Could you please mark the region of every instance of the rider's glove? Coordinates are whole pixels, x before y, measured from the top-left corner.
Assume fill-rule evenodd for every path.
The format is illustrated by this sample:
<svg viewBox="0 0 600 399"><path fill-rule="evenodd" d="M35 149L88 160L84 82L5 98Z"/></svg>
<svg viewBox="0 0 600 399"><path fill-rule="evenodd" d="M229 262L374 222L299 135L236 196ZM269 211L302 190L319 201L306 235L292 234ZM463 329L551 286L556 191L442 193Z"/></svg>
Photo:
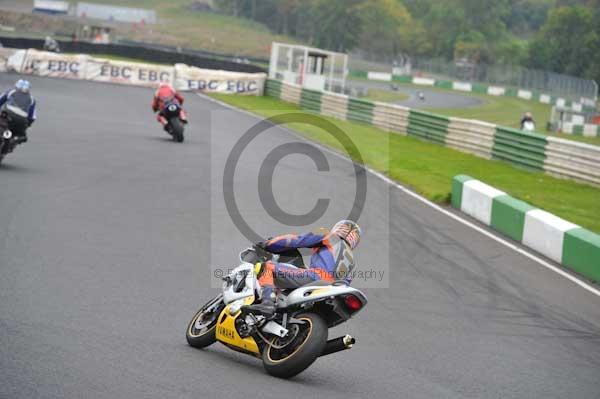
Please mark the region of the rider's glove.
<svg viewBox="0 0 600 399"><path fill-rule="evenodd" d="M254 243L253 248L259 258L263 261L267 261L272 259L273 255L265 249L266 245L266 242L262 241L264 242Z"/></svg>

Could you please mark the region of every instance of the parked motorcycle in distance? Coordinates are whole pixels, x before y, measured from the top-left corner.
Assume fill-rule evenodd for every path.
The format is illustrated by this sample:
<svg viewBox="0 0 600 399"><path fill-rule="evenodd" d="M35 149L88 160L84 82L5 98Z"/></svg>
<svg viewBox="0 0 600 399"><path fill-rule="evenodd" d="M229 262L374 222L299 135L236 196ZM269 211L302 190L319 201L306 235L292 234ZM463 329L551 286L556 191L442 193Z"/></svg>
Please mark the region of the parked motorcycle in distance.
<svg viewBox="0 0 600 399"><path fill-rule="evenodd" d="M242 307L256 302L259 287L257 275L261 263L268 259L258 253L257 248L248 248L240 253L240 265L224 278L222 293L211 300L196 313L188 325L186 336L189 345L198 348L204 348L218 341L233 350L261 358L265 369L271 375L282 378L290 378L300 373L308 367L319 357L351 348L356 340L349 335L328 340L328 329L347 321L367 304L367 297L360 291L347 285L345 281L330 282L318 281L294 289L279 290L276 315L268 318L261 314L254 314ZM293 249L293 255L287 254L285 262L304 269L301 253ZM271 254L273 260L284 261L277 255Z"/></svg>

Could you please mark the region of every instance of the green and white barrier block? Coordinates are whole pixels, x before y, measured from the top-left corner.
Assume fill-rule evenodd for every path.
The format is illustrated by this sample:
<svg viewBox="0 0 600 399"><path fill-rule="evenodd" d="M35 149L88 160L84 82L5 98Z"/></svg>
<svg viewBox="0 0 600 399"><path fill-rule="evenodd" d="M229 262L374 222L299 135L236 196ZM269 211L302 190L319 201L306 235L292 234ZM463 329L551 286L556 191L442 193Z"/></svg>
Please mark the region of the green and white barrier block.
<svg viewBox="0 0 600 399"><path fill-rule="evenodd" d="M585 276L597 282L600 282L600 235L594 233L579 227L566 232L564 236L563 246L562 263L566 266L580 274Z"/></svg>
<svg viewBox="0 0 600 399"><path fill-rule="evenodd" d="M501 96L505 95L506 91L507 90L503 87L490 86L489 88L488 86L487 94L497 96Z"/></svg>
<svg viewBox="0 0 600 399"><path fill-rule="evenodd" d="M551 102L551 96L547 94L541 94L539 100L541 103L550 104Z"/></svg>
<svg viewBox="0 0 600 399"><path fill-rule="evenodd" d="M376 72L370 72L372 71L368 72L367 77L369 80L388 81L392 81L392 74L388 73Z"/></svg>
<svg viewBox="0 0 600 399"><path fill-rule="evenodd" d="M452 205L456 208L485 224L566 267L594 281L600 281L600 235L591 232L545 211L536 208L522 201L518 200L495 188L465 175L457 175L452 182Z"/></svg>
<svg viewBox="0 0 600 399"><path fill-rule="evenodd" d="M583 130L583 134L584 136L593 137L600 136L600 125L590 124L585 124Z"/></svg>
<svg viewBox="0 0 600 399"><path fill-rule="evenodd" d="M493 202L496 197L507 195L505 193L477 180L472 179L464 182L462 193L462 201L460 210L464 212L487 225L491 225L492 209Z"/></svg>
<svg viewBox="0 0 600 399"><path fill-rule="evenodd" d="M454 90L470 92L472 91L472 87L471 83L459 82L453 82L452 85L452 89Z"/></svg>
<svg viewBox="0 0 600 399"><path fill-rule="evenodd" d="M538 209L534 209L526 212L522 243L553 260L559 263L562 261L563 242L565 232L579 226L573 224L545 211Z"/></svg>
<svg viewBox="0 0 600 399"><path fill-rule="evenodd" d="M434 79L418 77L413 77L412 82L413 84L420 85L425 85L432 86L435 84L435 80Z"/></svg>
<svg viewBox="0 0 600 399"><path fill-rule="evenodd" d="M525 90L518 90L517 95L517 97L524 99L529 100L531 99L533 95L531 91Z"/></svg>

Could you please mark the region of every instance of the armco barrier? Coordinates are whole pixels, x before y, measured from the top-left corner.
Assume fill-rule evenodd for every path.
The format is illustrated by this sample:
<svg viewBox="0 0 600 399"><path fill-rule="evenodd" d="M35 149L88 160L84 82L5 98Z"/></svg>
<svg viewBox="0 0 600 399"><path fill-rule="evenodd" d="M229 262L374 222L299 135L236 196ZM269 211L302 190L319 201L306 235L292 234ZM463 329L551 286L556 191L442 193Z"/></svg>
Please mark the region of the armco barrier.
<svg viewBox="0 0 600 399"><path fill-rule="evenodd" d="M347 119L348 96L339 94L331 93L324 93L321 98L321 113L324 115L330 116L338 119L345 120Z"/></svg>
<svg viewBox="0 0 600 399"><path fill-rule="evenodd" d="M411 109L409 112L407 132L408 136L413 136L440 144L444 145L446 136L448 131L449 118L432 114L425 112Z"/></svg>
<svg viewBox="0 0 600 399"><path fill-rule="evenodd" d="M347 104L347 111L346 116L347 120L365 123L372 124L373 116L374 103L372 102L354 98L349 98Z"/></svg>
<svg viewBox="0 0 600 399"><path fill-rule="evenodd" d="M322 93L317 91L309 90L302 90L301 92L300 105L302 108L319 113L321 112L321 99Z"/></svg>
<svg viewBox="0 0 600 399"><path fill-rule="evenodd" d="M405 107L397 105L384 103L376 103L373 109L373 125L387 131L393 132L401 134L406 134L407 130L408 130L410 110Z"/></svg>
<svg viewBox="0 0 600 399"><path fill-rule="evenodd" d="M295 104L311 111L336 118L369 124L387 131L419 138L488 159L498 159L529 170L542 171L557 177L572 179L600 186L600 147L494 125L486 122L441 116L392 104L369 101L327 92L321 93L303 88L299 86L274 80L268 80L266 84L266 94Z"/></svg>
<svg viewBox="0 0 600 399"><path fill-rule="evenodd" d="M546 136L533 133L527 133L519 130L497 126L492 149L492 158L503 160L522 167L538 170L543 170L545 155L545 148L547 144Z"/></svg>
<svg viewBox="0 0 600 399"><path fill-rule="evenodd" d="M582 143L559 139L552 137L547 137L548 144L545 149L546 157L544 161L543 169L548 173L559 177L568 178L589 182L600 185L600 147L587 145Z"/></svg>
<svg viewBox="0 0 600 399"><path fill-rule="evenodd" d="M270 80L266 83L265 88L265 95L272 97L279 98L281 98L282 84L280 81L274 80Z"/></svg>
<svg viewBox="0 0 600 399"><path fill-rule="evenodd" d="M456 208L498 231L532 249L593 281L600 281L600 235L596 234L514 198L499 190L473 178L465 175L457 175L452 182L452 205Z"/></svg>
<svg viewBox="0 0 600 399"><path fill-rule="evenodd" d="M282 100L296 105L300 105L302 89L298 86L294 85L283 84L282 86L281 95L280 99Z"/></svg>
<svg viewBox="0 0 600 399"><path fill-rule="evenodd" d="M446 145L451 148L470 153L487 159L491 158L492 150L494 143L494 138L496 131L496 126L489 123L457 118L449 118L450 122L448 126L448 132L446 136Z"/></svg>

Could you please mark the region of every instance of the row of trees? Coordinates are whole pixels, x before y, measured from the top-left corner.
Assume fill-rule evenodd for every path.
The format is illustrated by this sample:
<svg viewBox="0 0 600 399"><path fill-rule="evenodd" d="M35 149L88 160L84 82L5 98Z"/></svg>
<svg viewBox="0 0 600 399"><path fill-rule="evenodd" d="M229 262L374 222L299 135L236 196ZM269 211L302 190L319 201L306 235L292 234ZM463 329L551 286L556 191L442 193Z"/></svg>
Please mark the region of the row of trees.
<svg viewBox="0 0 600 399"><path fill-rule="evenodd" d="M600 0L588 2L584 5L573 5L561 7L551 10L545 23L539 32L531 42L529 48L528 66L541 69L547 69L566 74L593 79L600 83Z"/></svg>
<svg viewBox="0 0 600 399"><path fill-rule="evenodd" d="M275 32L292 36L319 47L345 52L358 49L377 58L392 59L402 54L416 56L439 57L450 59L466 58L473 62L498 63L523 65L583 76L600 78L597 61L600 48L600 0L345 0L214 0L222 12L262 22Z"/></svg>

